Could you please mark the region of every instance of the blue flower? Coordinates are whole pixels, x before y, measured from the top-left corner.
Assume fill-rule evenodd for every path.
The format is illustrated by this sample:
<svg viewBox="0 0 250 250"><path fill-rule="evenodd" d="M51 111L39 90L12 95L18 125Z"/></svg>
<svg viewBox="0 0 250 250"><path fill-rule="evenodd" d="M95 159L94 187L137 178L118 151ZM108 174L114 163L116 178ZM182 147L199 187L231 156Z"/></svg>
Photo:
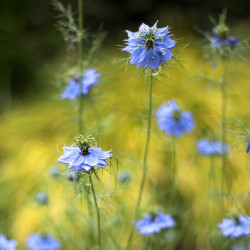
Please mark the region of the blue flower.
<svg viewBox="0 0 250 250"><path fill-rule="evenodd" d="M236 238L250 235L250 216L243 217L245 216L242 215L238 215L240 216L231 219L225 218L223 219L222 223L219 223L218 226L221 230L222 234L226 237L229 236L232 238Z"/></svg>
<svg viewBox="0 0 250 250"><path fill-rule="evenodd" d="M211 36L210 40L212 44L212 48L217 49L215 48L230 46L228 47L233 47L231 48L238 46L239 38L237 36L229 37L227 35L225 31L224 34L216 29L215 27L212 32L212 36ZM223 35L220 34L222 33Z"/></svg>
<svg viewBox="0 0 250 250"><path fill-rule="evenodd" d="M48 197L47 193L43 192L40 192L36 194L36 201L43 205L47 204L48 202Z"/></svg>
<svg viewBox="0 0 250 250"><path fill-rule="evenodd" d="M124 171L120 173L118 178L119 182L123 183L127 183L131 180L131 176L130 172L126 171Z"/></svg>
<svg viewBox="0 0 250 250"><path fill-rule="evenodd" d="M153 216L149 214L144 215L144 219L142 219L136 222L136 229L139 230L141 235L149 235L160 232L162 229L171 228L175 225L175 221L174 220L171 216L170 214L163 214L160 212L158 212L156 216Z"/></svg>
<svg viewBox="0 0 250 250"><path fill-rule="evenodd" d="M17 242L14 240L8 240L5 235L0 235L0 249L3 250L15 250L17 245Z"/></svg>
<svg viewBox="0 0 250 250"><path fill-rule="evenodd" d="M247 144L247 148L246 153L249 153L250 151L250 141L248 141Z"/></svg>
<svg viewBox="0 0 250 250"><path fill-rule="evenodd" d="M76 145L76 146L67 147L63 147L64 153L63 155L58 158L58 162L69 165L66 169L73 169L76 171L82 170L89 171L96 166L101 168L108 165L109 164L105 161L109 158L112 157L111 151L102 151L101 148L97 148L94 141L93 137L89 136L85 139L81 136L76 138L75 137Z"/></svg>
<svg viewBox="0 0 250 250"><path fill-rule="evenodd" d="M227 153L229 151L229 147L225 144L224 145L219 141L210 141L206 139L201 139L197 144L197 151L202 154L207 156L214 155L222 155L223 153Z"/></svg>
<svg viewBox="0 0 250 250"><path fill-rule="evenodd" d="M60 242L56 239L48 235L43 235L36 233L34 233L30 235L26 242L27 246L29 250L56 250L60 249Z"/></svg>
<svg viewBox="0 0 250 250"><path fill-rule="evenodd" d="M77 171L68 171L67 174L67 178L69 181L74 182L74 181L77 182L78 181L80 177L80 173Z"/></svg>
<svg viewBox="0 0 250 250"><path fill-rule="evenodd" d="M147 24L142 23L140 27L138 32L126 31L128 35L128 39L125 39L125 43L127 46L122 50L131 54L131 59L130 64L136 64L137 68L144 67L144 69L148 67L154 70L159 69L159 64L166 64L166 61L171 60L173 56L171 49L175 46L176 42L169 37L173 36L171 34L170 36L168 27L161 28L157 28L157 23L155 23L153 27L150 28Z"/></svg>
<svg viewBox="0 0 250 250"><path fill-rule="evenodd" d="M156 110L156 115L158 119L158 124L159 128L163 130L166 134L175 136L176 137L181 137L182 135L183 134L188 133L192 131L194 127L193 116L190 112L185 112L181 111L178 105L175 101L171 100L168 104L164 104Z"/></svg>
<svg viewBox="0 0 250 250"><path fill-rule="evenodd" d="M96 84L98 83L100 75L98 72L97 74L95 69L89 69L87 70L86 70L82 76L82 77L71 79L68 86L67 86L65 90L62 94L62 97L63 99L68 98L72 101L76 98L81 95L84 96L86 96L91 88Z"/></svg>

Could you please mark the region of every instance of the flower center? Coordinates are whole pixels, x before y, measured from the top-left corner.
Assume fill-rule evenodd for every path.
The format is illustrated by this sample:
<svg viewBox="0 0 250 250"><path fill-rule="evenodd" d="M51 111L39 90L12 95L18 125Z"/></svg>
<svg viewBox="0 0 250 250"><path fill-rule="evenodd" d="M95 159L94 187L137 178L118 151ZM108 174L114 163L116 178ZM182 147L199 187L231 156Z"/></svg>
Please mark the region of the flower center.
<svg viewBox="0 0 250 250"><path fill-rule="evenodd" d="M152 48L154 47L155 41L155 36L153 32L151 31L148 33L146 33L143 35L145 39L145 46L147 49Z"/></svg>
<svg viewBox="0 0 250 250"><path fill-rule="evenodd" d="M216 33L220 38L225 39L228 37L229 29L226 25L222 24L219 25L215 28L216 32Z"/></svg>
<svg viewBox="0 0 250 250"><path fill-rule="evenodd" d="M97 145L96 141L94 137L90 135L85 138L81 135L78 137L74 138L75 144L75 146L78 146L81 151L83 155L87 155L88 153L89 148L93 147Z"/></svg>
<svg viewBox="0 0 250 250"><path fill-rule="evenodd" d="M234 217L234 221L236 225L241 225L241 223L238 217Z"/></svg>
<svg viewBox="0 0 250 250"><path fill-rule="evenodd" d="M175 121L179 122L181 117L181 111L177 110L175 110L174 112L173 110L172 117Z"/></svg>

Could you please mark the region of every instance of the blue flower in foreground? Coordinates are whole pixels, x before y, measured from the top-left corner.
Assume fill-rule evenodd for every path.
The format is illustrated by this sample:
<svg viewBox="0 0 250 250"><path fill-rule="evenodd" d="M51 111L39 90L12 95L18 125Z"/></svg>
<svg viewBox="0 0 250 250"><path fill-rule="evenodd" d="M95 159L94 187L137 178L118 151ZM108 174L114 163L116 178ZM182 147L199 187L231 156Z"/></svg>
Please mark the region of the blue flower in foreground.
<svg viewBox="0 0 250 250"><path fill-rule="evenodd" d="M43 235L36 233L34 233L30 235L26 242L26 244L29 250L56 250L60 249L60 242L56 239L48 235Z"/></svg>
<svg viewBox="0 0 250 250"><path fill-rule="evenodd" d="M86 96L91 88L96 84L97 84L99 79L100 75L98 72L97 74L95 69L89 69L85 71L82 77L77 78L73 79L70 80L69 84L66 88L64 92L62 93L62 97L63 99L68 98L72 101L76 98L82 94L82 96Z"/></svg>
<svg viewBox="0 0 250 250"><path fill-rule="evenodd" d="M163 214L160 212L158 212L156 216L153 216L149 214L146 214L143 219L140 220L136 222L136 229L139 230L141 235L149 235L160 232L162 229L171 228L175 225L175 221L174 220L171 216L170 214Z"/></svg>
<svg viewBox="0 0 250 250"><path fill-rule="evenodd" d="M207 140L208 139L201 139L197 144L197 151L202 154L207 156L214 155L222 155L223 153L227 153L229 151L229 147L225 144L224 145L219 141L215 141L215 142Z"/></svg>
<svg viewBox="0 0 250 250"><path fill-rule="evenodd" d="M250 235L250 216L246 216L240 215L239 216L231 219L225 218L223 219L222 223L219 223L218 226L221 230L222 234L226 237L229 236L232 238L236 238Z"/></svg>
<svg viewBox="0 0 250 250"><path fill-rule="evenodd" d="M182 135L183 134L188 133L192 131L194 127L193 116L190 112L185 112L181 111L178 105L175 101L171 100L168 104L164 104L156 110L156 115L158 119L158 124L159 128L163 130L166 134L175 136L176 137L181 137Z"/></svg>
<svg viewBox="0 0 250 250"><path fill-rule="evenodd" d="M250 151L250 141L248 141L247 144L247 148L246 153L249 153Z"/></svg>
<svg viewBox="0 0 250 250"><path fill-rule="evenodd" d="M109 158L112 157L111 151L103 151L99 148L96 147L96 143L93 137L92 136L88 136L88 137L84 139L82 135L79 137L75 138L75 146L67 147L63 147L64 153L63 155L58 158L58 162L69 165L66 169L73 169L76 171L82 170L89 171L94 167L96 166L101 168L108 165L109 164L105 161Z"/></svg>
<svg viewBox="0 0 250 250"><path fill-rule="evenodd" d="M127 46L122 50L131 54L131 59L130 64L136 64L137 68L144 67L144 69L148 67L154 70L159 69L159 64L166 64L166 61L171 60L173 56L171 49L175 46L176 42L169 37L173 36L171 34L170 36L168 27L161 28L157 28L157 23L155 23L153 27L150 28L147 24L142 23L140 27L138 32L126 31L128 35L128 39L124 39Z"/></svg>
<svg viewBox="0 0 250 250"><path fill-rule="evenodd" d="M17 245L17 242L14 240L8 240L5 235L0 235L0 249L3 250L15 250Z"/></svg>

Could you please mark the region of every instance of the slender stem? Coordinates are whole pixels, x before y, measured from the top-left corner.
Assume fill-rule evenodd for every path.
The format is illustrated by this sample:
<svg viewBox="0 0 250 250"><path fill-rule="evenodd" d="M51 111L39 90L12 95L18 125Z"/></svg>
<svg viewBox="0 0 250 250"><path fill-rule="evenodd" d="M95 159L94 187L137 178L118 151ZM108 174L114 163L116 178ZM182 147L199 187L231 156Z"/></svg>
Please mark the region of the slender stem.
<svg viewBox="0 0 250 250"><path fill-rule="evenodd" d="M147 134L145 148L144 152L143 165L143 173L140 188L137 202L135 211L135 215L134 220L137 220L139 213L142 196L146 178L147 174L147 160L149 145L151 129L151 124L152 104L152 97L153 77L153 70L151 70L150 79L149 101L148 117L148 121ZM132 240L134 232L134 228L132 226L132 229L130 233L126 248L127 250L130 248L130 244Z"/></svg>
<svg viewBox="0 0 250 250"><path fill-rule="evenodd" d="M223 147L225 143L226 145L226 137L225 133L226 125L227 103L226 83L227 69L226 61L223 58L222 63L222 73L221 92L221 130L222 154L221 158L222 162L221 182L222 202L222 207L224 207L224 179L225 175L226 159L226 153L223 152Z"/></svg>
<svg viewBox="0 0 250 250"><path fill-rule="evenodd" d="M173 137L173 175L172 184L174 188L177 174L177 165L176 150L176 145L177 147L176 143L176 139L177 138Z"/></svg>
<svg viewBox="0 0 250 250"><path fill-rule="evenodd" d="M101 237L100 222L100 217L99 210L98 206L95 192L91 177L91 175L89 175L89 178L92 192L94 199L95 206L97 215L97 219L98 235L98 241L99 249L101 249Z"/></svg>
<svg viewBox="0 0 250 250"><path fill-rule="evenodd" d="M80 66L82 64L83 54L83 46L82 42L83 34L83 15L82 0L78 0L78 20L79 36L78 53L79 58L79 62Z"/></svg>
<svg viewBox="0 0 250 250"><path fill-rule="evenodd" d="M79 97L79 101L78 116L78 123L79 133L82 134L83 134L83 100L84 102L83 97L81 94Z"/></svg>

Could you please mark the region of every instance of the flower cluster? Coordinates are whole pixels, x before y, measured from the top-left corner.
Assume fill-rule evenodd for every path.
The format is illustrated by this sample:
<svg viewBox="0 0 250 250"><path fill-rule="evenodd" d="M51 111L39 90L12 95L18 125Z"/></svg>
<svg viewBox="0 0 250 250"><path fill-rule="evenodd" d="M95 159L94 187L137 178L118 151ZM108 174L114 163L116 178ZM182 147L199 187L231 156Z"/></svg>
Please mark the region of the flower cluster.
<svg viewBox="0 0 250 250"><path fill-rule="evenodd" d="M175 225L175 221L174 220L171 216L170 214L163 214L160 212L159 212L155 215L146 214L143 219L140 220L136 222L136 229L139 230L141 235L149 235L160 232L162 229L171 228Z"/></svg>
<svg viewBox="0 0 250 250"><path fill-rule="evenodd" d="M17 245L17 242L14 240L8 240L5 235L0 235L0 249L3 250L15 250Z"/></svg>
<svg viewBox="0 0 250 250"><path fill-rule="evenodd" d="M226 218L223 219L222 223L219 223L218 226L221 230L222 234L226 237L229 236L232 238L236 238L250 235L250 216L246 216L240 215L238 216L230 219Z"/></svg>
<svg viewBox="0 0 250 250"><path fill-rule="evenodd" d="M61 246L60 247L60 242L56 239L48 235L43 235L36 233L34 233L30 235L26 243L29 250L59 250Z"/></svg>
<svg viewBox="0 0 250 250"><path fill-rule="evenodd" d="M137 68L144 67L144 69L148 67L154 70L159 69L159 65L164 64L174 56L171 51L177 42L169 38L173 35L170 35L168 27L161 28L157 28L157 23L153 24L155 25L150 28L147 24L142 23L140 27L138 32L126 31L128 35L128 39L124 39L127 46L122 50L131 54L131 59L130 64L136 64Z"/></svg>
<svg viewBox="0 0 250 250"><path fill-rule="evenodd" d="M221 155L228 152L229 151L229 147L225 144L223 144L219 141L210 141L206 139L201 139L197 144L197 151L202 154L206 156L217 155Z"/></svg>
<svg viewBox="0 0 250 250"><path fill-rule="evenodd" d="M65 90L62 94L62 98L64 99L68 98L72 101L79 96L82 95L83 97L87 95L89 91L94 85L98 83L100 75L101 74L97 73L95 69L87 69L81 77L71 79L68 85Z"/></svg>
<svg viewBox="0 0 250 250"><path fill-rule="evenodd" d="M183 112L175 101L171 100L169 103L165 104L158 108L157 112L156 110L156 115L158 119L158 124L159 128L163 130L166 134L171 135L177 137L181 137L182 135L183 134L188 133L192 131L194 127L193 116L190 112Z"/></svg>
<svg viewBox="0 0 250 250"><path fill-rule="evenodd" d="M82 135L76 138L75 139L75 145L70 147L63 147L64 153L63 155L58 158L58 162L69 165L66 169L73 169L76 171L82 170L86 171L90 171L92 169L96 166L101 168L108 165L109 164L105 161L109 158L112 157L111 151L103 151L99 148L96 147L96 143L93 137L89 136L85 138Z"/></svg>

